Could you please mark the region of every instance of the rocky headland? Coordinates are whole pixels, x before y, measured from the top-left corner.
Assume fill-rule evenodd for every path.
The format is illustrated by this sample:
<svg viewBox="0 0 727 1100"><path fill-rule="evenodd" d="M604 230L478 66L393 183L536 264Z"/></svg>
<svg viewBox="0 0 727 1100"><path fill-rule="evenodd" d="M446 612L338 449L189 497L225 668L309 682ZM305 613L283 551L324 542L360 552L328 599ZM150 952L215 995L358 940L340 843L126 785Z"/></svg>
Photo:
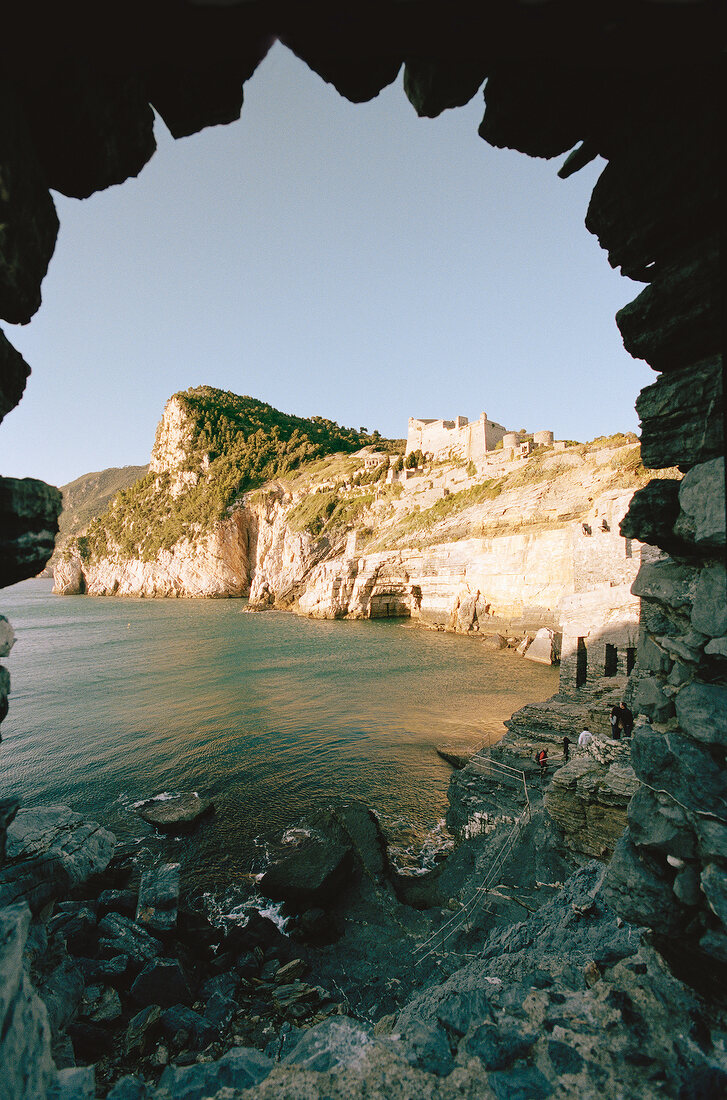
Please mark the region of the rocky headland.
<svg viewBox="0 0 727 1100"><path fill-rule="evenodd" d="M353 449L362 440L330 425L317 444L309 442L321 425L298 420L287 442L281 437L280 414L257 402L203 387L170 398L158 428L147 476L114 499L83 536L67 540L55 557L55 591L64 594L206 597L249 596L250 610L281 609L319 618L405 617L430 628L465 633L497 645L519 647L535 660L559 660L562 635L594 636L605 627L620 636L609 640L624 649L636 646L639 601L630 592L641 558L643 544L622 538L618 528L635 490L646 480L635 437L615 436L586 445L531 440L508 450L494 448L473 461L452 452L427 459L417 452L402 458L403 444L383 441ZM531 648L538 630L550 633Z"/></svg>

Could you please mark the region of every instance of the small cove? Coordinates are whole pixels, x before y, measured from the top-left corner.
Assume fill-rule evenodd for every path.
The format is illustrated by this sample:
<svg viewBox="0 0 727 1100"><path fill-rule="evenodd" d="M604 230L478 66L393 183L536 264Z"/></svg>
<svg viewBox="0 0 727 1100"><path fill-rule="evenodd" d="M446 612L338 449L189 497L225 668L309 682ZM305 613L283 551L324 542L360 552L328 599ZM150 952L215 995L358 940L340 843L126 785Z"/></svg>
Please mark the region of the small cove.
<svg viewBox="0 0 727 1100"><path fill-rule="evenodd" d="M108 825L143 865L165 858L181 859L186 891L213 893L230 905L254 891L254 875L264 866L269 844L306 814L336 798L359 798L375 811L403 861L431 843L446 809L450 768L436 754L437 745L461 752L502 736L504 719L525 703L543 699L557 690L557 670L528 662L511 653L490 651L473 639L418 629L404 620L349 622L310 620L283 613L247 614L245 600L151 600L52 596L50 580L36 579L5 589L2 611L15 628L17 642L6 662L11 674L10 713L0 729L0 793L17 795L24 806L61 802ZM133 812L133 803L164 791L194 790L213 799L217 811L187 838L162 839Z"/></svg>

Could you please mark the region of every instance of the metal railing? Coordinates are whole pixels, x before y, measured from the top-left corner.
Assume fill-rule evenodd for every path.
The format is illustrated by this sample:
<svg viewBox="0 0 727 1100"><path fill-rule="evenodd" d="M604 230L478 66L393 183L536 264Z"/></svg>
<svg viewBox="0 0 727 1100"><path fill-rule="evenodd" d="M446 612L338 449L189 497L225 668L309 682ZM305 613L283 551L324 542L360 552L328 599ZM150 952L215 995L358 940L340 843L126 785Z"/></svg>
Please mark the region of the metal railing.
<svg viewBox="0 0 727 1100"><path fill-rule="evenodd" d="M415 962L419 963L439 951L443 951L445 943L466 924L468 924L484 901L503 865L525 823L524 814L513 826L490 867L483 881L461 909L425 940L414 949Z"/></svg>
<svg viewBox="0 0 727 1100"><path fill-rule="evenodd" d="M525 800L525 807L512 826L502 845L496 854L483 880L462 908L451 917L438 929L414 949L415 962L419 963L439 951L443 951L446 942L467 923L468 924L491 890L496 877L500 872L507 857L511 852L516 840L525 824L531 820L531 808L525 772L487 757L478 760L474 756L468 765L483 774L497 775L522 781Z"/></svg>

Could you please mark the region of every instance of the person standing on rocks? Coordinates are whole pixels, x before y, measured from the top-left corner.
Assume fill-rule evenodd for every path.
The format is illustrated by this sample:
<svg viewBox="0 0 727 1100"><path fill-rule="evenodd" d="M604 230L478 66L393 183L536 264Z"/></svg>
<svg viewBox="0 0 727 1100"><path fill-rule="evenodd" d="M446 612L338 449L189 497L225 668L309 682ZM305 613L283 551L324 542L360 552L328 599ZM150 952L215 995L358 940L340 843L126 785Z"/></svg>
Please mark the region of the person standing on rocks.
<svg viewBox="0 0 727 1100"><path fill-rule="evenodd" d="M621 715L622 713L619 705L614 705L611 709L610 716L611 736L613 740L619 740L621 735Z"/></svg>
<svg viewBox="0 0 727 1100"><path fill-rule="evenodd" d="M579 748L586 749L589 743L593 740L593 736L587 728L584 728L579 736L578 740L578 744Z"/></svg>
<svg viewBox="0 0 727 1100"><path fill-rule="evenodd" d="M538 762L540 769L541 778L546 774L548 763L548 756L547 749L542 749L538 755Z"/></svg>
<svg viewBox="0 0 727 1100"><path fill-rule="evenodd" d="M568 763L570 754L569 748L571 743L569 737L566 735L564 735L563 740L563 755L564 763Z"/></svg>
<svg viewBox="0 0 727 1100"><path fill-rule="evenodd" d="M619 708L620 714L620 720L623 730L625 738L629 738L631 735L634 723L634 719L633 714L626 704L622 701Z"/></svg>

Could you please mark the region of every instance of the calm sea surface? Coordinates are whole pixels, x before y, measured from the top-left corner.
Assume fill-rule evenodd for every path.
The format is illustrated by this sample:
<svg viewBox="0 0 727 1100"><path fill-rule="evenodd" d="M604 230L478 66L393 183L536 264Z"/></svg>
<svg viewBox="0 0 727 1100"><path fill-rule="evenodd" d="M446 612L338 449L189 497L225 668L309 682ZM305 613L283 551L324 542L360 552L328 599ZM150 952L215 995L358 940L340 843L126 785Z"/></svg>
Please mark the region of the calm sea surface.
<svg viewBox="0 0 727 1100"><path fill-rule="evenodd" d="M545 698L557 690L557 671L505 653L487 651L472 639L415 629L403 621L332 622L302 619L286 613L247 614L244 600L153 600L51 596L50 580L29 580L1 592L0 610L14 625L17 641L6 662L11 674L10 713L0 729L0 795L17 794L25 806L60 801L107 824L145 863L162 858L181 858L186 889L200 891L249 893L271 842L309 811L337 797L358 797L376 811L404 861L430 844L445 813L450 768L436 755L436 746L464 750L503 735L502 721L524 703ZM188 839L159 838L133 811L133 802L163 793L192 790L213 798L217 811Z"/></svg>

